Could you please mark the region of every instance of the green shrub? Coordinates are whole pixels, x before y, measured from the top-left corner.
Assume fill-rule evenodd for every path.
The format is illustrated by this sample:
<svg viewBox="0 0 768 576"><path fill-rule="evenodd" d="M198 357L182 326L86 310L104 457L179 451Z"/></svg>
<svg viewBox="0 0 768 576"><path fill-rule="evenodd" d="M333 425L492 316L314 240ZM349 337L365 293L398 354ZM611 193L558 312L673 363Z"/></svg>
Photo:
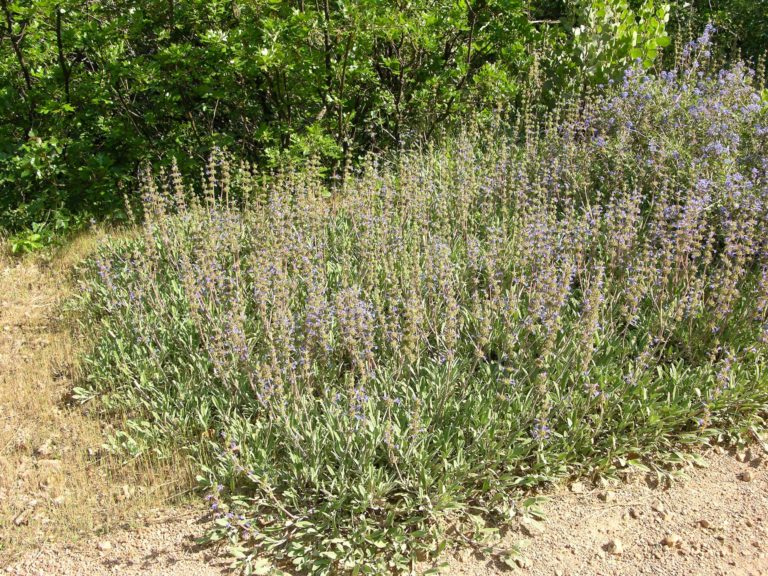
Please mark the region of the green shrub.
<svg viewBox="0 0 768 576"><path fill-rule="evenodd" d="M547 28L529 23L524 0L485 0L478 2L419 0L405 3L284 0L279 1L183 0L137 3L131 0L91 3L80 0L2 0L0 10L0 225L15 230L46 218L48 210L64 207L72 213L88 212L122 218L123 193L135 191L137 170L142 161L160 162L174 156L185 159L182 172L194 174L214 145L236 148L241 156L262 165L301 162L313 154L337 172L361 151L402 146L439 131L467 113L515 100L531 60L530 46L547 34Z"/></svg>
<svg viewBox="0 0 768 576"><path fill-rule="evenodd" d="M751 0L693 0L689 2L676 2L673 6L673 16L670 22L671 33L676 36L683 42L691 35L691 30L696 31L701 29L708 23L715 25L721 32L715 40L715 50L727 58L745 58L755 67L760 60L764 60L768 46L768 12L764 3Z"/></svg>
<svg viewBox="0 0 768 576"><path fill-rule="evenodd" d="M666 33L666 25L669 19L670 4L651 0L643 0L638 8L634 9L628 0L576 0L576 24L573 28L574 46L584 79L596 83L605 82L621 73L634 61L640 60L647 69L652 66L661 50L670 45L670 39Z"/></svg>
<svg viewBox="0 0 768 576"><path fill-rule="evenodd" d="M744 66L708 71L709 32L686 50L684 67L653 76L633 66L605 96L573 102L543 124L523 123L518 133L499 126L470 130L438 147L403 153L395 163L376 156L329 191L315 162L265 179L220 151L213 155L196 191L175 170L143 175L145 221L137 238L107 245L86 267L78 306L93 346L86 360L88 378L77 397L127 416L128 427L112 439L117 448L136 453L181 444L198 464L216 520L210 539L228 539L245 571L265 574L273 564L311 573L407 571L415 557L436 554L449 542L479 541L488 535L487 520L502 524L532 504L519 495L561 476L613 472L712 436L744 428L765 414L768 397L766 358L768 308L766 110Z"/></svg>

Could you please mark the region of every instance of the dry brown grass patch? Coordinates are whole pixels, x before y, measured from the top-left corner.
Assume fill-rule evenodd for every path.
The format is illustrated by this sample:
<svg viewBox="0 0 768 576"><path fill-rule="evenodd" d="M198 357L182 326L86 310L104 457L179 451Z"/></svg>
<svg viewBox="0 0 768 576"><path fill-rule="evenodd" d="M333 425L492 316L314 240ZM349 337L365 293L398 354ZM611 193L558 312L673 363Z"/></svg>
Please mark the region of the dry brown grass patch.
<svg viewBox="0 0 768 576"><path fill-rule="evenodd" d="M69 278L72 266L104 239L104 232L83 234L55 253L16 260L4 251L0 258L0 567L27 549L56 541L69 541L136 521L144 510L162 506L186 491L192 484L192 472L181 456L166 462L140 460L124 463L102 450L106 424L88 416L83 409L68 403L69 392L79 375L77 361L79 343L61 313L61 305L72 289Z"/></svg>

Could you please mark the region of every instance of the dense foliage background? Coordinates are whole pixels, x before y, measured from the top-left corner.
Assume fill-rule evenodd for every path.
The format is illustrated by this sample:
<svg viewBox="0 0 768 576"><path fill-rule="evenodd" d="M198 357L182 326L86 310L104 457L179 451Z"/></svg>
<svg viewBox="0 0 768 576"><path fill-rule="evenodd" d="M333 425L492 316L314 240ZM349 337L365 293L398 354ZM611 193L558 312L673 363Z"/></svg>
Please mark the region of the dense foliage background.
<svg viewBox="0 0 768 576"><path fill-rule="evenodd" d="M723 50L757 57L765 46L766 15L761 3L733 0L687 4L646 0L365 0L350 2L335 0L104 0L0 0L0 226L16 231L35 226L33 246L56 230L74 227L92 215L121 217L124 192L134 192L138 168L143 161L166 162L177 156L183 173L197 171L214 145L225 146L247 160L266 166L318 155L332 174L366 150L394 149L439 134L467 116L502 107L514 114L522 106L521 87L537 83L540 103L549 107L562 93L601 83L624 68L630 59L641 58L650 65L669 42L668 29L684 41L690 28L698 30L712 17L723 27Z"/></svg>

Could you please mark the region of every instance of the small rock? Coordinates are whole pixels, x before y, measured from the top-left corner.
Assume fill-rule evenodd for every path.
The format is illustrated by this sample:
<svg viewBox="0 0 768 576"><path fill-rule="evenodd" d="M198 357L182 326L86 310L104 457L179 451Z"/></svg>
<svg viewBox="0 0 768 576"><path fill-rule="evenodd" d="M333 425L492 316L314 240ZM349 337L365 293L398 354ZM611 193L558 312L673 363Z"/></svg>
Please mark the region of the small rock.
<svg viewBox="0 0 768 576"><path fill-rule="evenodd" d="M706 519L702 519L698 521L698 525L702 528L707 529L711 528L711 523Z"/></svg>
<svg viewBox="0 0 768 576"><path fill-rule="evenodd" d="M637 510L634 508L630 508L629 512L629 516L633 519L637 519L639 518L639 514Z"/></svg>
<svg viewBox="0 0 768 576"><path fill-rule="evenodd" d="M28 523L30 514L33 508L27 508L21 512L14 518L13 523L16 527L18 527Z"/></svg>
<svg viewBox="0 0 768 576"><path fill-rule="evenodd" d="M127 485L122 485L121 493L117 496L119 500L128 500L135 494L135 489L133 489Z"/></svg>
<svg viewBox="0 0 768 576"><path fill-rule="evenodd" d="M108 551L112 549L112 545L111 542L107 541L101 541L103 542L99 542L97 546L98 550L103 551Z"/></svg>
<svg viewBox="0 0 768 576"><path fill-rule="evenodd" d="M681 542L681 538L675 534L667 534L662 541L662 545L672 548L679 546Z"/></svg>
<svg viewBox="0 0 768 576"><path fill-rule="evenodd" d="M542 534L546 531L542 523L531 518L525 517L521 519L520 524L521 529L527 536L534 537Z"/></svg>
<svg viewBox="0 0 768 576"><path fill-rule="evenodd" d="M576 482L571 485L570 489L573 493L577 494L581 494L585 493L586 489L585 485L580 482Z"/></svg>
<svg viewBox="0 0 768 576"><path fill-rule="evenodd" d="M516 557L515 559L515 563L518 567L522 569L526 569L530 568L531 564L530 560L526 558L522 557Z"/></svg>
<svg viewBox="0 0 768 576"><path fill-rule="evenodd" d="M752 471L750 470L744 470L740 475L740 479L745 482L750 482L754 479L754 475Z"/></svg>
<svg viewBox="0 0 768 576"><path fill-rule="evenodd" d="M58 496L52 500L52 503L56 506L60 506L64 505L65 501L65 497L63 496Z"/></svg>
<svg viewBox="0 0 768 576"><path fill-rule="evenodd" d="M652 506L652 510L653 510L662 515L666 514L666 510L663 503L661 502L655 502Z"/></svg>
<svg viewBox="0 0 768 576"><path fill-rule="evenodd" d="M606 491L603 493L599 495L601 496L599 496L601 500L607 503L611 503L616 501L617 499L616 493L612 491Z"/></svg>
<svg viewBox="0 0 768 576"><path fill-rule="evenodd" d="M52 455L52 450L49 441L46 441L35 450L35 455L39 457L46 457Z"/></svg>
<svg viewBox="0 0 768 576"><path fill-rule="evenodd" d="M614 539L607 543L607 549L611 554L615 555L619 555L623 554L624 550L623 543L618 539Z"/></svg>

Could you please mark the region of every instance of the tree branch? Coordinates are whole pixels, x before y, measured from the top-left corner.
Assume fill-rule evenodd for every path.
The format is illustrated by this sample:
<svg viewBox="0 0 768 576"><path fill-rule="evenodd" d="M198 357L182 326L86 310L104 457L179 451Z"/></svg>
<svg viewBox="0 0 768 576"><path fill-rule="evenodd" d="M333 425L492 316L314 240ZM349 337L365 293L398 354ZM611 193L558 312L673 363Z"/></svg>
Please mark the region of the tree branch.
<svg viewBox="0 0 768 576"><path fill-rule="evenodd" d="M14 20L8 5L7 0L0 0L0 6L5 16L8 35L15 55L21 70L24 81L26 87L26 91L22 91L22 96L27 100L29 108L29 121L31 130L35 114L35 109L31 94L33 86L30 72L25 60L22 48L22 43L24 32L15 35L13 30Z"/></svg>
<svg viewBox="0 0 768 576"><path fill-rule="evenodd" d="M71 68L67 64L64 54L62 36L62 21L61 16L62 12L61 7L57 5L55 8L56 12L56 33L58 56L59 63L63 78L66 102L70 104L70 80Z"/></svg>

